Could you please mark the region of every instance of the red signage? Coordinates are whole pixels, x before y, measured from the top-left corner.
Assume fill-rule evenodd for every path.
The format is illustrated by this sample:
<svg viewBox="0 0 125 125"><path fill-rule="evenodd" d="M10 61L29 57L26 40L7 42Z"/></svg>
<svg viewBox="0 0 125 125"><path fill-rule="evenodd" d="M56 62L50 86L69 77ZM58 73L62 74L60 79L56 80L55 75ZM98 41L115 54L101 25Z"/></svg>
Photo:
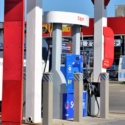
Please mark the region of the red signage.
<svg viewBox="0 0 125 125"><path fill-rule="evenodd" d="M84 18L83 18L79 16L78 15L78 20L82 22L84 21Z"/></svg>
<svg viewBox="0 0 125 125"><path fill-rule="evenodd" d="M105 27L103 28L104 36L104 57L103 64L103 68L107 68L111 67L114 61L114 34L111 28L107 27Z"/></svg>

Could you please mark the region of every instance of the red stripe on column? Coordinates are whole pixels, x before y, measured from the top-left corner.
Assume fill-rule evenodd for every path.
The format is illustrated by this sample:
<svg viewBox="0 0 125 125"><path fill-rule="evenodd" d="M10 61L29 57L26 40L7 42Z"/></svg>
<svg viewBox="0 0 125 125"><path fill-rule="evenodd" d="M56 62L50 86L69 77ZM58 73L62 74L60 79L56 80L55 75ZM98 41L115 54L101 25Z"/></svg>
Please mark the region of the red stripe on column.
<svg viewBox="0 0 125 125"><path fill-rule="evenodd" d="M23 64L24 38L24 0L5 0L5 5L4 24L4 40L3 67L3 83L2 106L2 119L1 117L2 122L17 122L21 123L22 119L22 101L23 75Z"/></svg>

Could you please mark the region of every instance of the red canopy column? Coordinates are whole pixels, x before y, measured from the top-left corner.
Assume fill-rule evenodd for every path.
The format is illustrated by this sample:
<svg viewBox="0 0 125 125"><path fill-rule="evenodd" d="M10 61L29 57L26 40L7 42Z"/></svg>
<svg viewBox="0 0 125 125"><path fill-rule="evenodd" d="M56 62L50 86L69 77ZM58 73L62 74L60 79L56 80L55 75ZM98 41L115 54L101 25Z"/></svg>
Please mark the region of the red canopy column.
<svg viewBox="0 0 125 125"><path fill-rule="evenodd" d="M24 47L23 49L24 43L24 0L5 0L5 4L4 23L4 44L3 63L3 79L2 106L2 122L10 122L15 123L13 122L20 123L21 123L22 117L22 96L23 76L23 53Z"/></svg>

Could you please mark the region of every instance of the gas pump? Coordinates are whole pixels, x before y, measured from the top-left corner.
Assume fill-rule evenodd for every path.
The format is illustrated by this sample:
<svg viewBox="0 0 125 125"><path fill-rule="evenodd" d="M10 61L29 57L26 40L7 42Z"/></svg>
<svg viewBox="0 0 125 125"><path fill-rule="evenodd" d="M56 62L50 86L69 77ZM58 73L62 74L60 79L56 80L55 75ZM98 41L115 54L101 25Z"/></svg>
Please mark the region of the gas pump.
<svg viewBox="0 0 125 125"><path fill-rule="evenodd" d="M74 108L73 110L74 106L74 73L83 73L83 59L81 55L66 55L65 60L65 65L63 66L61 66L61 70L65 78L67 87L66 89L66 93L65 91L62 96L63 96L63 107L62 111L63 109L62 113L63 119L72 118L74 117ZM86 92L83 92L83 116L86 116Z"/></svg>
<svg viewBox="0 0 125 125"><path fill-rule="evenodd" d="M53 118L59 119L62 118L73 118L73 84L71 84L73 81L73 69L74 71L75 72L82 72L83 69L83 67L81 71L80 68L81 66L75 63L79 63L80 65L80 61L83 61L80 55L80 26L88 27L89 25L89 18L87 15L75 13L67 12L51 11L49 12L45 12L44 15L44 23L51 24L53 24L53 28L52 47L52 68L50 72L54 73L53 74ZM67 55L65 59L65 67L61 67L61 56L62 34L62 24L66 25L67 26L72 26L72 32L73 50L73 56ZM72 59L67 59L70 58ZM68 98L69 100L66 99ZM70 111L71 108L71 113ZM70 64L70 68L69 66ZM65 98L65 102L64 100Z"/></svg>

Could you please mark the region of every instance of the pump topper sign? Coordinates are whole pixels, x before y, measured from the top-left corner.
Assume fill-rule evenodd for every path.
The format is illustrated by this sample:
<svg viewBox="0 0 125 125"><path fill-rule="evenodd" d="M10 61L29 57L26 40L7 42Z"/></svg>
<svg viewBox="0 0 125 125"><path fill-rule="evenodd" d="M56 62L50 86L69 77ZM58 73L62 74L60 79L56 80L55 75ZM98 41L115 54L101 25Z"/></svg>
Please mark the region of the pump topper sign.
<svg viewBox="0 0 125 125"><path fill-rule="evenodd" d="M107 6L109 4L110 0L104 0L104 6ZM94 1L96 0L91 0L93 3L94 5Z"/></svg>

